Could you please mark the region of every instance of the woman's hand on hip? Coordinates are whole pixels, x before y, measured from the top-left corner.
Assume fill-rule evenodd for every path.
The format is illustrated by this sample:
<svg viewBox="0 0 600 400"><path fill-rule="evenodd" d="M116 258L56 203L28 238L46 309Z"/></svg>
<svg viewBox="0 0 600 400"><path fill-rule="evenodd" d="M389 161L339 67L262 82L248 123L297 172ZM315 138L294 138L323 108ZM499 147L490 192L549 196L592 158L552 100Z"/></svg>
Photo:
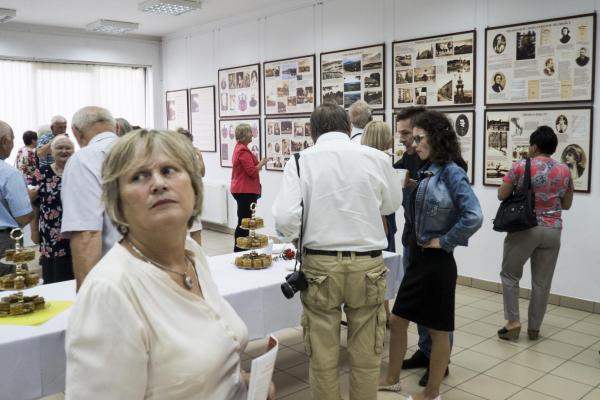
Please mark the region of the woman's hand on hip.
<svg viewBox="0 0 600 400"><path fill-rule="evenodd" d="M427 243L422 247L427 248L440 249L441 247L439 238L433 238Z"/></svg>

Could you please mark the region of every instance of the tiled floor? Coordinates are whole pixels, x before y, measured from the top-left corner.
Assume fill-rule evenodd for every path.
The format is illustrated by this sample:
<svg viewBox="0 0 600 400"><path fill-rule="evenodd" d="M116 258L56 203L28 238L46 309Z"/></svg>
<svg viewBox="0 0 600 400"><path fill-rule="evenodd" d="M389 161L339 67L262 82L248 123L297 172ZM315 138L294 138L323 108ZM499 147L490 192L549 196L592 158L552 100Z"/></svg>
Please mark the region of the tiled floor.
<svg viewBox="0 0 600 400"><path fill-rule="evenodd" d="M600 315L549 305L539 341L529 341L524 333L518 342L508 342L497 339L496 332L503 322L502 297L498 294L468 287L458 286L456 297L456 322L455 343L451 357L450 374L443 382L442 395L444 400L506 399L517 400L541 400L564 399L600 400ZM310 400L308 381L308 358L304 352L300 327L276 332L282 346L277 360L274 381L277 387L277 398L288 400ZM209 255L225 254L231 251L233 240L231 236L206 230L203 234L204 247ZM348 373L349 367L345 342L346 330L342 328L342 338L340 377L344 400L348 398ZM420 389L417 383L424 370L411 370L402 372L401 379L405 393L413 393ZM247 369L251 357L261 353L265 345L264 340L250 342L246 351L243 364ZM415 326L411 324L409 336L410 353L415 350L418 337ZM405 399L405 395L389 393L380 393L378 399ZM381 365L386 369L388 357L386 347ZM526 315L527 300L521 300L521 312ZM60 400L62 395L54 396L51 400Z"/></svg>

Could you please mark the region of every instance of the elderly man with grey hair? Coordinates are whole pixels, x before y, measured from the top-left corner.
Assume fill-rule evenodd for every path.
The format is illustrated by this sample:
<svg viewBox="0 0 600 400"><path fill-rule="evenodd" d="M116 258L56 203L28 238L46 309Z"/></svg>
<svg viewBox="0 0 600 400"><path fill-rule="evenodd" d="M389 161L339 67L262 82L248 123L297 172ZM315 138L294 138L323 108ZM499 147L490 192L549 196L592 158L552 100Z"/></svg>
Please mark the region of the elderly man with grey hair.
<svg viewBox="0 0 600 400"><path fill-rule="evenodd" d="M44 134L40 137L37 144L37 148L36 152L39 159L39 167L41 167L52 164L54 160L51 154L51 143L55 136L61 134L65 134L67 127L67 120L63 116L57 115L52 118L50 128L51 131Z"/></svg>
<svg viewBox="0 0 600 400"><path fill-rule="evenodd" d="M74 274L79 288L87 274L121 236L110 220L101 201L102 187L101 170L102 164L108 152L117 139L115 120L109 111L100 107L89 106L81 109L75 113L72 119L72 127L73 133L81 149L71 157L67 163L64 171L62 192L63 216L61 231L64 237L70 238Z"/></svg>
<svg viewBox="0 0 600 400"><path fill-rule="evenodd" d="M351 105L349 109L349 116L352 127L352 130L350 136L352 142L360 144L361 142L362 134L366 125L372 120L372 114L371 109L368 104L364 101L358 100Z"/></svg>
<svg viewBox="0 0 600 400"><path fill-rule="evenodd" d="M0 256L4 256L4 252L8 249L14 247L14 242L10 237L11 229L23 227L31 221L33 214L28 191L24 177L21 172L7 163L3 161L0 164ZM4 160L8 158L14 146L14 134L12 129L6 122L0 121L0 159ZM6 264L0 263L0 276L14 271L14 267Z"/></svg>

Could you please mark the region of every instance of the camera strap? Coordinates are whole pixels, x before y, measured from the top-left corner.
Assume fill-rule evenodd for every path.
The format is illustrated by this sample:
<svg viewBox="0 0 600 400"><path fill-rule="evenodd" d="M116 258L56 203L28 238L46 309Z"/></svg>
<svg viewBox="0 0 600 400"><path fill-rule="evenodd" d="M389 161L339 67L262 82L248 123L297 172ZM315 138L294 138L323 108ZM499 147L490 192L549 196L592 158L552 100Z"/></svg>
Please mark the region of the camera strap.
<svg viewBox="0 0 600 400"><path fill-rule="evenodd" d="M303 246L302 242L303 234L303 227L304 209L302 193L300 189L301 195L301 223L298 241L298 245L296 251L296 258L294 268L294 272L300 268L301 262L301 257ZM295 159L297 172L299 180L299 186L300 184L300 170L299 163L300 153L295 153L294 156Z"/></svg>

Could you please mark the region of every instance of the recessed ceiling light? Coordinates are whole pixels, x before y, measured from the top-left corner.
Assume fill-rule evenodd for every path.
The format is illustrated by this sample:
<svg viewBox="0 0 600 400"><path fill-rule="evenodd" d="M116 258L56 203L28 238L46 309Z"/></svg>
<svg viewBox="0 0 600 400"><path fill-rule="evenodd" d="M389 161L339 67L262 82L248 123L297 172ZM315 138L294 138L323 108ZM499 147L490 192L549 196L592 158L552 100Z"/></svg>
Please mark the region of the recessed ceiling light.
<svg viewBox="0 0 600 400"><path fill-rule="evenodd" d="M3 23L8 21L16 17L16 11L17 10L13 9L0 8L0 23Z"/></svg>
<svg viewBox="0 0 600 400"><path fill-rule="evenodd" d="M94 32L112 34L124 34L134 30L138 29L139 25L138 23L100 19L87 25L85 30Z"/></svg>
<svg viewBox="0 0 600 400"><path fill-rule="evenodd" d="M183 0L147 0L140 3L138 7L140 11L161 13L176 16L191 11L201 8L201 1Z"/></svg>

